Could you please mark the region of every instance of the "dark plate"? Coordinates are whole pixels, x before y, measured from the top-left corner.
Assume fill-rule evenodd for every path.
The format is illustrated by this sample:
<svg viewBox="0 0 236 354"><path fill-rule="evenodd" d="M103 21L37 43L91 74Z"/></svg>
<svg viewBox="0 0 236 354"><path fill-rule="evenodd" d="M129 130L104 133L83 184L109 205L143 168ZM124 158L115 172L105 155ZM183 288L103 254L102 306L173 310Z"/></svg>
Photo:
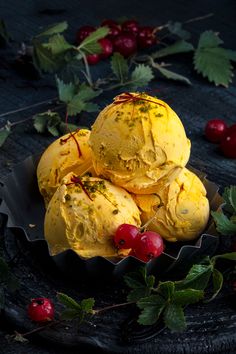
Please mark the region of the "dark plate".
<svg viewBox="0 0 236 354"><path fill-rule="evenodd" d="M21 234L21 237L31 243L30 247L36 249L44 250L45 256L48 256L48 249L43 230L45 210L43 200L38 189L36 175L36 169L38 161L38 157L31 156L27 159L15 167L11 174L1 182L0 195L2 202L0 206L0 212L8 217L7 226ZM204 233L196 241L185 243L167 243L165 252L159 257L147 263L147 271L159 277L166 276L175 273L180 274L203 257L207 255L213 255L218 244L218 236L214 227L211 218ZM95 278L99 276L110 279L113 278L121 278L123 274L136 268L145 263L131 256L120 259L110 259L102 257L94 257L86 260L81 258L72 250L68 250L52 257L59 268L69 275L72 268L77 270L77 274L72 275L80 279L81 274ZM210 202L211 211L219 208L222 200L218 193L218 186L206 179L204 174L191 168L200 178L203 182L207 190L207 195Z"/></svg>

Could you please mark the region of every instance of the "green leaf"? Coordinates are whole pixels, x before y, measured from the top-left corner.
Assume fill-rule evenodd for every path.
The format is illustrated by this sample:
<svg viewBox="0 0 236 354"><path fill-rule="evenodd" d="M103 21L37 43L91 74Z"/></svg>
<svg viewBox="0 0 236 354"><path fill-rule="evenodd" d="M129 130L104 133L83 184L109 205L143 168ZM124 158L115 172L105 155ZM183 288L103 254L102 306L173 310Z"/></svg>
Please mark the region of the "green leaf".
<svg viewBox="0 0 236 354"><path fill-rule="evenodd" d="M67 51L70 49L74 48L74 46L69 43L65 40L64 36L59 34L57 34L49 38L49 42L44 44L44 46L50 50L51 50L52 54L56 55L65 53Z"/></svg>
<svg viewBox="0 0 236 354"><path fill-rule="evenodd" d="M132 289L128 295L127 298L128 301L137 301L141 298L148 296L151 292L151 288L153 288L155 280L155 277L151 275L147 277L147 274L146 267L141 267L135 272L131 272L124 276L124 278L126 285Z"/></svg>
<svg viewBox="0 0 236 354"><path fill-rule="evenodd" d="M185 279L175 282L175 286L176 290L188 289L189 288L199 290L204 290L207 286L213 270L213 266L210 264L196 264L192 266Z"/></svg>
<svg viewBox="0 0 236 354"><path fill-rule="evenodd" d="M76 88L74 84L73 83L69 83L67 84L63 82L63 81L56 77L56 81L57 85L59 98L62 102L69 103L73 98L76 92Z"/></svg>
<svg viewBox="0 0 236 354"><path fill-rule="evenodd" d="M70 131L72 132L78 129L79 127L76 125L68 123L69 124L67 124L63 122L61 122L59 126L59 132L60 130L61 134L65 135L66 134Z"/></svg>
<svg viewBox="0 0 236 354"><path fill-rule="evenodd" d="M8 128L4 128L0 130L0 147L3 146L3 145L8 137L11 133L11 130Z"/></svg>
<svg viewBox="0 0 236 354"><path fill-rule="evenodd" d="M178 332L184 331L186 328L186 323L184 313L182 306L172 303L168 305L164 312L164 320L165 324L171 331Z"/></svg>
<svg viewBox="0 0 236 354"><path fill-rule="evenodd" d="M47 131L54 136L58 136L60 131L61 118L59 114L55 112L48 111L43 113L38 114L33 117L34 122L34 126L38 133L44 133Z"/></svg>
<svg viewBox="0 0 236 354"><path fill-rule="evenodd" d="M161 296L157 295L151 295L151 296L140 299L137 303L137 305L142 311L140 315L139 314L138 323L140 324L147 325L151 325L157 322L166 304L166 302Z"/></svg>
<svg viewBox="0 0 236 354"><path fill-rule="evenodd" d="M167 282L159 282L158 287L158 291L166 300L170 300L171 299L175 289L175 285L174 282L170 281L165 281Z"/></svg>
<svg viewBox="0 0 236 354"><path fill-rule="evenodd" d="M131 75L131 84L133 89L144 86L147 86L149 83L154 77L152 70L150 67L143 64L140 64L136 66Z"/></svg>
<svg viewBox="0 0 236 354"><path fill-rule="evenodd" d="M68 103L67 108L67 112L69 116L73 116L79 113L85 109L86 105L86 103L82 101L78 95L78 94L74 96L72 100Z"/></svg>
<svg viewBox="0 0 236 354"><path fill-rule="evenodd" d="M216 33L212 31L206 31L201 34L197 48L194 55L194 66L197 72L200 73L210 81L215 83L215 85L222 85L227 87L232 80L233 74L232 70L233 68L230 62L230 59L226 49L219 47L219 45L223 43Z"/></svg>
<svg viewBox="0 0 236 354"><path fill-rule="evenodd" d="M69 296L63 293L57 293L57 295L59 302L63 304L66 308L75 310L80 311L81 309L81 305L75 300Z"/></svg>
<svg viewBox="0 0 236 354"><path fill-rule="evenodd" d="M168 79L171 79L177 81L181 81L188 84L188 85L192 85L191 84L190 80L186 77L179 74L173 72L162 67L156 63L155 67L162 75Z"/></svg>
<svg viewBox="0 0 236 354"><path fill-rule="evenodd" d="M111 59L111 67L113 72L119 81L122 83L125 81L128 75L128 64L126 59L119 53L114 53Z"/></svg>
<svg viewBox="0 0 236 354"><path fill-rule="evenodd" d="M11 38L7 30L6 25L4 21L5 20L0 19L0 38L1 42L5 43L4 44L8 43Z"/></svg>
<svg viewBox="0 0 236 354"><path fill-rule="evenodd" d="M204 295L204 291L203 290L189 289L185 289L187 290L183 290L175 291L172 298L172 301L174 304L183 306L195 303L203 299Z"/></svg>
<svg viewBox="0 0 236 354"><path fill-rule="evenodd" d="M39 133L44 133L46 131L47 125L48 116L43 113L39 114L38 114L33 117L34 123L34 127L37 131Z"/></svg>
<svg viewBox="0 0 236 354"><path fill-rule="evenodd" d="M83 311L88 314L88 313L92 313L93 311L93 309L95 302L94 298L86 298L88 299L83 299L80 304L81 306L82 311Z"/></svg>
<svg viewBox="0 0 236 354"><path fill-rule="evenodd" d="M168 21L168 28L169 32L183 39L189 39L191 36L190 32L187 31L183 29L182 24L179 22L174 22L170 21L169 23Z"/></svg>
<svg viewBox="0 0 236 354"><path fill-rule="evenodd" d="M79 310L68 308L62 312L60 316L62 318L60 319L67 320L72 320L77 317L81 315L81 311Z"/></svg>
<svg viewBox="0 0 236 354"><path fill-rule="evenodd" d="M220 254L222 255L217 255L212 257L211 260L214 262L219 259L224 259L229 260L236 261L236 252L229 252L231 253Z"/></svg>
<svg viewBox="0 0 236 354"><path fill-rule="evenodd" d="M213 300L219 293L222 288L223 284L223 276L221 272L216 269L214 269L213 272L213 278L212 276L213 284L213 294L211 298L205 301L205 302L209 302Z"/></svg>
<svg viewBox="0 0 236 354"><path fill-rule="evenodd" d="M180 53L184 53L189 52L194 50L194 48L192 44L183 40L180 40L169 46L159 50L151 55L153 59L161 58L166 56Z"/></svg>
<svg viewBox="0 0 236 354"><path fill-rule="evenodd" d="M81 84L77 90L79 92L75 95L73 97L67 105L67 109L68 115L72 116L77 114L81 112L82 111L86 111L91 112L99 110L99 107L92 103L86 101L88 101L100 95L101 91L99 90L95 91L91 88L85 84Z"/></svg>
<svg viewBox="0 0 236 354"><path fill-rule="evenodd" d="M231 187L227 187L224 189L223 198L226 203L226 205L224 206L224 210L225 209L232 214L235 212L236 214L236 186L229 186Z"/></svg>
<svg viewBox="0 0 236 354"><path fill-rule="evenodd" d="M65 83L73 83L76 85L78 85L79 81L79 76L81 72L81 71L84 67L82 61L75 58L74 57L69 60L66 58L66 54L65 56L65 60L66 59L65 63L59 72L57 73L60 79Z"/></svg>
<svg viewBox="0 0 236 354"><path fill-rule="evenodd" d="M65 21L51 25L44 30L44 31L40 33L35 37L51 36L51 35L64 32L68 27L68 23Z"/></svg>
<svg viewBox="0 0 236 354"><path fill-rule="evenodd" d="M34 41L33 39L33 61L36 68L41 71L41 70L47 72L52 73L56 71L61 65L62 59L59 55L59 57L53 55L52 51L46 47L41 43L35 39Z"/></svg>
<svg viewBox="0 0 236 354"><path fill-rule="evenodd" d="M227 236L228 235L235 235L236 233L236 223L233 222L229 220L227 216L222 212L213 212L212 210L211 214L216 224L216 228L218 232L219 232L223 235Z"/></svg>
<svg viewBox="0 0 236 354"><path fill-rule="evenodd" d="M78 47L78 50L81 50L89 54L101 53L102 47L101 49L101 45L98 42L99 39L106 37L106 36L109 32L109 28L107 27L100 27L95 31L91 33L88 37L86 37Z"/></svg>
<svg viewBox="0 0 236 354"><path fill-rule="evenodd" d="M236 51L230 50L229 49L225 51L227 51L227 54L230 60L236 62Z"/></svg>
<svg viewBox="0 0 236 354"><path fill-rule="evenodd" d="M100 95L102 91L100 90L94 90L90 87L84 83L82 84L81 84L78 91L78 95L77 95L80 99L80 100L84 101L88 101Z"/></svg>

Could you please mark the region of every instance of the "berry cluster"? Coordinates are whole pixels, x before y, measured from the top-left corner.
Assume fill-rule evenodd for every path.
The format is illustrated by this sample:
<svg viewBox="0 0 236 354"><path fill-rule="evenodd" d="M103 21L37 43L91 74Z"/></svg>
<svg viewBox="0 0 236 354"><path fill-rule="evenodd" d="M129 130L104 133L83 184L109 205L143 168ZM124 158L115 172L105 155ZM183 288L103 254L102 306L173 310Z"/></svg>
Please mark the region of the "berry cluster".
<svg viewBox="0 0 236 354"><path fill-rule="evenodd" d="M130 255L134 256L143 261L146 262L161 255L164 249L163 239L160 235L152 231L140 232L139 228L133 225L127 224L121 224L117 229L114 237L114 241L117 248L122 249L131 249Z"/></svg>
<svg viewBox="0 0 236 354"><path fill-rule="evenodd" d="M226 123L223 120L219 119L213 119L208 121L205 127L205 135L208 140L213 143L219 143L220 145L220 149L226 157L232 158L236 158L236 124L231 125L233 126L228 127Z"/></svg>
<svg viewBox="0 0 236 354"><path fill-rule="evenodd" d="M150 26L140 26L136 20L128 20L124 22L120 25L116 21L109 19L102 21L101 26L105 26L109 28L109 32L108 36L104 38L99 40L99 42L102 48L102 54L92 54L87 56L88 64L96 64L102 59L109 57L113 52L117 52L126 57L133 55L138 49L142 49L147 48L157 43L157 40L155 34L155 28ZM93 26L87 25L88 26L83 26L77 31L76 36L76 42L78 45L89 35L97 29Z"/></svg>

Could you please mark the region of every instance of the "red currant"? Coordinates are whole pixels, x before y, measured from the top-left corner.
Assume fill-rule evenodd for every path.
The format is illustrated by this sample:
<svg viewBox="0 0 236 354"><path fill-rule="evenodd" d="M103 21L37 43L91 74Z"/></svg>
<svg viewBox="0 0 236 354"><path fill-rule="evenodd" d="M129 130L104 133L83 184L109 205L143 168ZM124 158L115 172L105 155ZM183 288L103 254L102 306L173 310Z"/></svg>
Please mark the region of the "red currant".
<svg viewBox="0 0 236 354"><path fill-rule="evenodd" d="M97 64L100 60L100 55L98 54L90 54L86 56L88 64L93 65Z"/></svg>
<svg viewBox="0 0 236 354"><path fill-rule="evenodd" d="M99 40L99 42L102 48L102 53L100 55L101 58L103 59L107 58L112 54L113 50L113 45L111 41L107 38L103 38Z"/></svg>
<svg viewBox="0 0 236 354"><path fill-rule="evenodd" d="M28 307L28 314L31 320L37 322L42 322L49 321L53 320L54 316L54 305L50 299L46 298L36 298L31 300L31 302Z"/></svg>
<svg viewBox="0 0 236 354"><path fill-rule="evenodd" d="M134 244L134 241L136 237L139 232L139 228L134 225L128 224L121 224L117 229L114 238L114 240L116 247L123 249L126 249L133 248Z"/></svg>
<svg viewBox="0 0 236 354"><path fill-rule="evenodd" d="M236 128L231 129L230 127L226 132L222 140L221 141L220 148L223 153L226 157L232 158L236 158Z"/></svg>
<svg viewBox="0 0 236 354"><path fill-rule="evenodd" d="M154 32L154 28L149 26L145 26L140 28L138 34L138 47L142 49L147 48L157 43L157 41Z"/></svg>
<svg viewBox="0 0 236 354"><path fill-rule="evenodd" d="M157 257L163 252L164 248L163 240L160 235L155 232L149 231L145 231L147 232L139 233L135 239L134 248L134 250L136 257L145 262L147 262L153 258Z"/></svg>
<svg viewBox="0 0 236 354"><path fill-rule="evenodd" d="M87 37L93 32L95 31L95 27L87 25L85 26L83 26L77 31L76 36L76 43L79 44Z"/></svg>
<svg viewBox="0 0 236 354"><path fill-rule="evenodd" d="M104 20L101 25L104 26L110 27L109 28L109 32L108 37L109 39L113 39L115 37L119 34L120 34L121 30L118 24L116 24L118 23L112 20L108 19L106 20Z"/></svg>
<svg viewBox="0 0 236 354"><path fill-rule="evenodd" d="M213 119L208 121L205 127L205 133L206 137L210 142L215 143L219 143L225 134L227 127L226 123L223 120L219 119Z"/></svg>
<svg viewBox="0 0 236 354"><path fill-rule="evenodd" d="M135 53L137 49L137 44L135 36L131 33L121 33L121 34L115 37L113 41L114 51L114 52L118 52L125 57L127 57Z"/></svg>
<svg viewBox="0 0 236 354"><path fill-rule="evenodd" d="M138 34L139 28L138 22L135 20L129 20L125 21L122 25L122 31L125 32L131 33L136 36Z"/></svg>

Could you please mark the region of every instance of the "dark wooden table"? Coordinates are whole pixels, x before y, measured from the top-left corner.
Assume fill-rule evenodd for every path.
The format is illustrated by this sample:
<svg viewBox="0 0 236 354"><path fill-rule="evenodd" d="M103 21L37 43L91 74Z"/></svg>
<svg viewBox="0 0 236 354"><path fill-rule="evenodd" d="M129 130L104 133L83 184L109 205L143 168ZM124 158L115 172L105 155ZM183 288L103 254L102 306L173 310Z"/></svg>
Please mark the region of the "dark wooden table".
<svg viewBox="0 0 236 354"><path fill-rule="evenodd" d="M212 17L203 21L190 23L188 27L196 44L199 35L203 30L211 29L220 33L226 47L236 50L236 4L234 0L208 1L200 0L191 4L188 0L142 1L133 0L125 1L99 1L83 0L79 1L67 0L37 1L27 0L23 1L10 0L0 2L0 17L5 20L14 40L20 43L28 40L43 27L52 23L67 20L70 27L68 34L69 39L73 40L76 29L83 24L98 25L104 18L117 18L123 16L130 18L135 17L143 24L152 25L157 25L165 23L169 20L182 21L198 16L213 13ZM217 146L206 141L203 135L203 130L207 120L217 117L224 119L229 124L236 123L236 96L235 79L229 88L215 87L193 72L189 56L182 61L176 60L174 67L178 72L189 77L193 83L191 87L159 78L147 89L158 90L158 96L170 104L182 120L188 136L191 140L192 144L190 163L207 174L209 179L219 184L221 191L225 185L236 184L236 160L224 158L218 150ZM31 81L17 73L14 69L7 66L6 62L11 49L0 49L0 127L8 121L15 122L28 117L35 113L45 111L47 105L5 116L5 113L45 100L55 97L56 92L51 77L47 76L36 81ZM30 123L16 128L0 152L0 175L3 176L9 173L12 167L29 156L41 152L53 138L39 135L33 132ZM3 324L0 333L0 353L67 353L64 349L57 348L41 343L30 343L26 345L9 342L5 339L6 329ZM91 114L82 114L76 119L78 124L90 126L97 115ZM233 340L227 339L218 352L233 352L236 347L236 338ZM231 333L232 323L222 316L221 324L224 329L224 334ZM205 332L207 353L216 353L207 337L209 333ZM101 109L109 102L112 96L104 96L100 103ZM171 352L181 353L181 342L173 352L175 342ZM153 346L152 351L149 347L146 352L158 352L158 347ZM219 341L221 334L221 326L218 326L218 335ZM45 10L54 9L61 10L56 13ZM141 346L139 351L136 347L135 352L144 352ZM97 71L102 70L98 65Z"/></svg>

